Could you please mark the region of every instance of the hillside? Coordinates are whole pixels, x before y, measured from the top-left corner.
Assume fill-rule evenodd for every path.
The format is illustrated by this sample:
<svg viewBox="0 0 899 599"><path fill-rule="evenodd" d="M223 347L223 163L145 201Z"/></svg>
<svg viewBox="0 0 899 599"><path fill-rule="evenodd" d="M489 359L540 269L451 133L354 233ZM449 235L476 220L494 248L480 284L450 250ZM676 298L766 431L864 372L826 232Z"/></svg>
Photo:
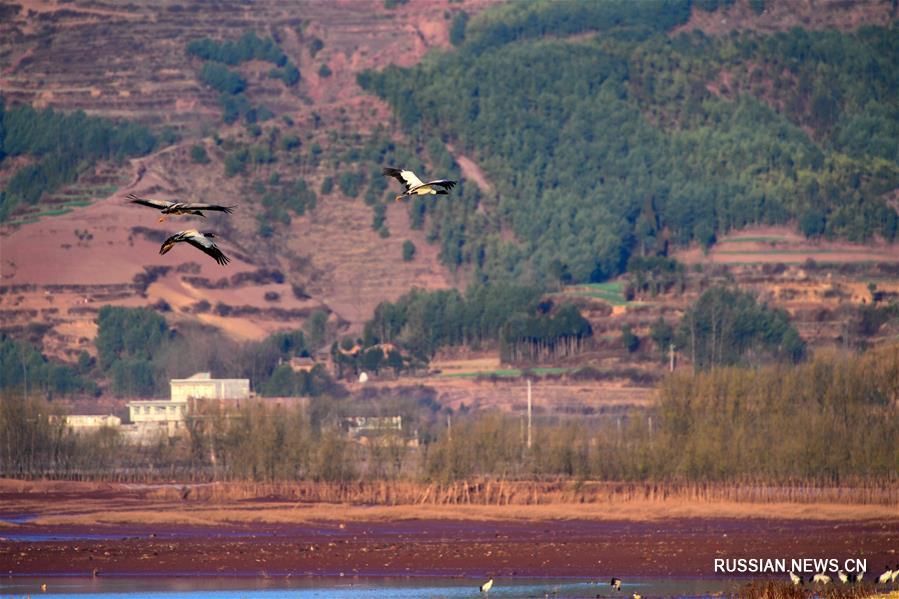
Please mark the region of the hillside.
<svg viewBox="0 0 899 599"><path fill-rule="evenodd" d="M513 4L471 19L462 45L412 68L389 67L362 75L359 83L391 104L407 132L446 139L489 172L496 193L477 196L461 210L439 209L437 234L444 244L454 244L460 230L473 231L448 259L477 269L483 278L599 282L625 271L630 256L661 253L696 242L708 248L729 231L753 225L790 224L810 238L843 239L863 244L879 238L893 243L899 228L894 197L899 181L895 90L899 79L893 10L875 4L863 20L853 4L832 3L820 9L832 16L808 21L821 27L864 22L879 24L846 31L792 29L775 33L751 24L771 23L763 11L755 22L737 5L714 12L722 19L738 13L748 28L728 35L704 35L699 28L705 17L691 17L689 2L672 0L653 4L618 2Z"/></svg>
<svg viewBox="0 0 899 599"><path fill-rule="evenodd" d="M154 142L126 152L105 152L76 164L77 178L15 199L0 226L0 312L3 332L35 341L47 355L74 361L83 349L93 355L97 313L104 304L153 307L170 322L208 325L239 341L259 340L276 331L301 328L314 313L327 315L330 340L361 336L376 307L417 287L430 290L511 283L539 286L555 306L574 301L593 333L574 355L504 370L495 345L461 351L463 365L453 370L454 349L442 348L432 365L434 389L445 406L522 410L520 370L535 365L554 411L591 413L648 403L649 388L665 373L665 359L651 340L653 322L676 323L707 288L720 283L754 291L762 301L786 310L809 347L861 347L895 335L893 324L861 322L863 301L893 302L899 294L894 267L896 260L899 184L895 10L890 2L771 4L741 0L589 3L413 0L398 3L321 0L290 7L278 2L197 4L27 1L5 6L0 21L0 84L7 114L26 104L71 115L78 110L151 131ZM157 224L155 212L125 202L125 194L240 204L233 217L211 216L199 226L217 232L232 262L225 270L188 246L159 257L158 244L170 233L199 223L184 217ZM394 203L397 183L378 174L382 163L462 180L448 201ZM628 296L630 258L671 255L688 267L682 290ZM21 149L0 161L0 184L5 185L54 156ZM631 351L621 339L625 325L640 341ZM59 113L36 112L35 129ZM405 381L373 383L391 389ZM241 45L251 31L250 51Z"/></svg>
<svg viewBox="0 0 899 599"><path fill-rule="evenodd" d="M402 205L388 207L386 219L391 235L383 239L371 226L371 210L341 192L319 193L323 180L341 174L334 135L367 134L391 119L386 106L354 85L357 71L388 63L412 65L430 48L448 45L448 22L441 2L418 2L398 12L373 1L363 6L358 3L311 2L291 10L276 2L255 4L251 11L242 3L218 3L213 7L147 4L26 2L6 8L0 45L0 88L8 108L23 103L63 111L78 111L150 125L157 132L167 128L177 140L151 154L117 163L102 161L80 175L77 182L45 194L33 208L21 204L2 230L2 270L4 329L14 333L35 322L52 325L42 342L49 354L73 357L82 348L90 350L97 305L170 305L169 318L196 320L217 326L238 338L257 339L277 329L300 326L313 309L325 310L341 328L357 329L380 300L395 297L412 286L444 287L459 283L442 265L421 231L412 231ZM266 138L296 138L298 146L231 178L225 175L225 159L238 148L251 146L259 134L248 123L223 124L216 93L198 81L200 61L187 57L187 44L201 38L238 39L246 30L273 36L302 74L293 88L265 76L268 67L259 60L240 65L252 102L273 112L278 119L260 123ZM241 204L234 218L212 217L208 222L223 238L222 246L235 260L226 271L186 247L160 258L155 251L164 235L195 224L181 217L160 225L150 210L125 204L122 197L127 193ZM318 196L315 208L277 230L277 239L258 238L256 216L266 211L250 188L253 181L271 181L273 176L295 179L300 162L301 177ZM207 283L264 270L277 272L279 282L254 283L253 278L215 290ZM29 157L9 157L0 164L0 181L8 180ZM208 151L209 164L192 162L190 151L197 143ZM402 243L408 239L416 245L415 261L402 262ZM323 147L326 159L314 164L306 158ZM458 6L475 13L484 2L468 2ZM216 305L248 310L216 314ZM207 301L213 309L201 313L195 307ZM330 76L319 75L322 64L330 67ZM142 280L150 269L152 282Z"/></svg>

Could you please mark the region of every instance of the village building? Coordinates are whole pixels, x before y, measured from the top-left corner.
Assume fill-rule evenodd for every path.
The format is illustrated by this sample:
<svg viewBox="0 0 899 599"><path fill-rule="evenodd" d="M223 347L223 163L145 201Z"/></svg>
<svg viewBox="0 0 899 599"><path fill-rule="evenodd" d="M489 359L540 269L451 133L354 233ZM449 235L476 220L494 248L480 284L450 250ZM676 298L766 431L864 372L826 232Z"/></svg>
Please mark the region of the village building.
<svg viewBox="0 0 899 599"><path fill-rule="evenodd" d="M199 372L185 379L170 379L170 399L143 400L128 402L130 427L123 427L123 431L134 440L139 441L164 435L170 437L180 434L185 428L188 414L196 407L191 403L197 400L241 401L250 398L249 379L212 379L210 372Z"/></svg>
<svg viewBox="0 0 899 599"><path fill-rule="evenodd" d="M170 396L172 401L178 401L192 399L202 399L235 400L246 399L250 397L249 379L213 379L210 372L199 372L185 379L170 379L170 386L171 392Z"/></svg>
<svg viewBox="0 0 899 599"><path fill-rule="evenodd" d="M78 414L63 416L62 420L67 427L75 432L92 432L104 427L119 427L121 424L121 419L113 414L99 415ZM56 416L51 418L55 420Z"/></svg>

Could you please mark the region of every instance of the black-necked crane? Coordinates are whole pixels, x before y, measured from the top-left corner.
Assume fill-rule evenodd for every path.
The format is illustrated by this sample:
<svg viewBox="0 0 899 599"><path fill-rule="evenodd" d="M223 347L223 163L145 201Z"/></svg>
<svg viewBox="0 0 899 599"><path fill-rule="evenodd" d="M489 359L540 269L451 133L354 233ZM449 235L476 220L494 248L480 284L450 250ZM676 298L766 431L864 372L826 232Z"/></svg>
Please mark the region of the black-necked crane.
<svg viewBox="0 0 899 599"><path fill-rule="evenodd" d="M480 592L484 594L490 593L489 592L492 587L494 583L494 579L492 578L486 582L479 587Z"/></svg>
<svg viewBox="0 0 899 599"><path fill-rule="evenodd" d="M195 229L191 229L176 233L164 241L159 252L161 256L170 251L175 244L181 242L186 242L212 257L221 265L226 265L231 259L222 253L212 240L216 234L209 232L201 233Z"/></svg>
<svg viewBox="0 0 899 599"><path fill-rule="evenodd" d="M895 584L899 578L899 563L897 563L892 572L891 580L892 584Z"/></svg>
<svg viewBox="0 0 899 599"><path fill-rule="evenodd" d="M798 576L791 571L789 573L790 579L793 584L798 586L802 584L802 577Z"/></svg>
<svg viewBox="0 0 899 599"><path fill-rule="evenodd" d="M893 571L886 564L885 570L879 577L876 583L881 585L886 584L892 581Z"/></svg>
<svg viewBox="0 0 899 599"><path fill-rule="evenodd" d="M610 586L616 590L616 591L620 591L622 582L621 579L617 578L618 577L613 577L610 581Z"/></svg>
<svg viewBox="0 0 899 599"><path fill-rule="evenodd" d="M812 580L813 583L826 585L831 583L832 579L829 575L822 573L818 573L820 574L815 574Z"/></svg>
<svg viewBox="0 0 899 599"><path fill-rule="evenodd" d="M132 193L126 196L131 202L156 209L161 211L162 215L157 222L163 222L168 216L175 215L194 215L204 217L203 210L212 211L218 211L230 214L236 206L227 206L205 203L196 203L178 202L140 198Z"/></svg>
<svg viewBox="0 0 899 599"><path fill-rule="evenodd" d="M396 196L396 201L400 201L403 197L410 197L418 195L446 195L456 184L455 180L441 179L424 182L419 179L413 171L389 167L382 167L382 174L396 178L405 188L404 192Z"/></svg>

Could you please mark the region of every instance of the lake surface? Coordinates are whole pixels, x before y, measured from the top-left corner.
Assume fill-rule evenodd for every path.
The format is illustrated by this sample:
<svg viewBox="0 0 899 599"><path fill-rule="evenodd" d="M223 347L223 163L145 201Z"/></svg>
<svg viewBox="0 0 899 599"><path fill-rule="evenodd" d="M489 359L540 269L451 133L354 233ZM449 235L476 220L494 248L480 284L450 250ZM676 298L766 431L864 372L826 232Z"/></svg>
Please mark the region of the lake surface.
<svg viewBox="0 0 899 599"><path fill-rule="evenodd" d="M484 580L421 577L399 578L335 578L307 577L267 579L178 577L101 577L97 579L49 576L41 578L8 578L0 580L0 596L61 598L74 597L79 599L121 597L132 599L165 599L177 597L196 599L379 599L424 599L482 597L477 588ZM594 598L598 596L627 599L635 592L645 597L706 597L734 591L741 583L736 580L716 579L636 579L624 581L620 592L615 592L606 581L589 581L566 579L496 579L488 597L515 598L573 597ZM47 585L46 593L39 590L42 583Z"/></svg>

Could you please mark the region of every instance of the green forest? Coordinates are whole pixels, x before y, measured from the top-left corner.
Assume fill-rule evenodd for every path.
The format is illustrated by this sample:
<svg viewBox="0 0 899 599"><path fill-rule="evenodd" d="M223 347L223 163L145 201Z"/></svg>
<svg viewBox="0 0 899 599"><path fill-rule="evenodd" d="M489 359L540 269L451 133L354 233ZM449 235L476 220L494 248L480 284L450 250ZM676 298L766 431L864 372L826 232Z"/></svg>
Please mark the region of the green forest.
<svg viewBox="0 0 899 599"><path fill-rule="evenodd" d="M477 159L496 190L487 195L463 185L457 196L434 207L435 237L442 245L442 258L449 266L472 265L482 280L510 279L524 282L601 281L625 271L630 255L665 255L671 244L713 244L719 235L750 224L795 223L808 237L838 237L860 242L876 237L895 240L899 218L883 196L899 183L899 100L894 92L899 82L899 39L894 27L865 27L853 32L791 30L769 35L746 31L712 38L698 32L670 35L670 29L688 19L690 2L541 2L508 4L467 20L454 50L432 53L418 66L363 72L358 83L390 103L402 127L429 151L442 141ZM500 232L513 230L515 240L500 240ZM705 2L702 7L715 10L719 3ZM439 175L458 176L452 167Z"/></svg>
<svg viewBox="0 0 899 599"><path fill-rule="evenodd" d="M18 205L34 205L43 197L76 180L81 173L101 160L120 160L130 157L146 155L157 147L158 139L147 127L131 123L116 123L106 118L89 116L80 111L68 114L50 109L36 110L28 106L6 107L0 97L0 163L6 157L28 156L35 159L14 172L0 193L0 223L6 220Z"/></svg>
<svg viewBox="0 0 899 599"><path fill-rule="evenodd" d="M252 124L259 120L265 121L273 115L265 106L252 107L246 93L248 81L238 73L230 70L227 66L236 66L248 61L257 60L271 63L275 66L267 73L270 78L279 79L288 87L296 85L300 79L300 71L288 58L276 41L269 37L261 38L252 31L247 31L236 41L227 40L219 42L206 37L191 41L187 46L187 55L204 60L197 79L219 92L219 103L223 110L223 122L232 124L242 115L248 124Z"/></svg>

